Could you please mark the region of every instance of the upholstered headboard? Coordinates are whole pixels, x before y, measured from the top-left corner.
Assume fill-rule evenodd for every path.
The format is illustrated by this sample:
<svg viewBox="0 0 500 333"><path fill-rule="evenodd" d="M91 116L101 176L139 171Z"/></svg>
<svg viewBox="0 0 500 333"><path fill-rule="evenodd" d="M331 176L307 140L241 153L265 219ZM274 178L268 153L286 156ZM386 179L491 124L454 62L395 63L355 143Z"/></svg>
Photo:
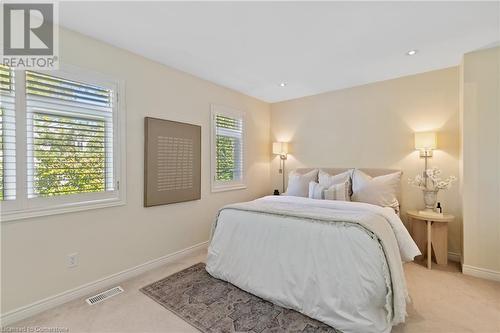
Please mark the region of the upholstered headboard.
<svg viewBox="0 0 500 333"><path fill-rule="evenodd" d="M397 172L403 172L397 169L373 168L357 168L361 171L373 177L389 174ZM346 171L354 169L355 168L298 168L294 170L298 173L303 174L316 169L322 170L332 175L336 175ZM399 189L397 198L399 203L401 207L401 189Z"/></svg>
<svg viewBox="0 0 500 333"><path fill-rule="evenodd" d="M401 170L396 169L374 168L358 168L358 169L367 174L373 177L389 174L397 172L401 172ZM350 170L355 169L353 168L299 168L295 169L295 171L301 174L306 173L315 169L319 169L324 171L332 175L340 174L341 173Z"/></svg>

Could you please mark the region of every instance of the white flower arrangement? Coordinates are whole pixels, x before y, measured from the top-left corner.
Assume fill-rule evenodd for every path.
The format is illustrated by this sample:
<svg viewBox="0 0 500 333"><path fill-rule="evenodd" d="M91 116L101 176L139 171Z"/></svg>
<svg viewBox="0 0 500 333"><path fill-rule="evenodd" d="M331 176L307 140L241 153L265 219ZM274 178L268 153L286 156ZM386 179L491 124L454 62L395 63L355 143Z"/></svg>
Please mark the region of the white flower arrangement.
<svg viewBox="0 0 500 333"><path fill-rule="evenodd" d="M450 176L445 179L440 178L441 170L435 167L429 169L425 170L425 175L418 175L413 178L409 178L409 184L419 188L423 190L432 191L436 191L449 189L452 185L457 179L455 176Z"/></svg>

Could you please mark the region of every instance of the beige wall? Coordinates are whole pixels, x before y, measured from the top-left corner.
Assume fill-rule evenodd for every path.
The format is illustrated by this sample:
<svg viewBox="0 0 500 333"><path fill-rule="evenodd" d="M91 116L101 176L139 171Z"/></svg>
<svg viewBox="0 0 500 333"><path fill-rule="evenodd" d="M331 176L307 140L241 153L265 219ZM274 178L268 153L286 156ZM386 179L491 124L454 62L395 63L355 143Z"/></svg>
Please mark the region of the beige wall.
<svg viewBox="0 0 500 333"><path fill-rule="evenodd" d="M464 56L462 64L463 94L463 120L462 124L463 158L463 182L462 186L463 196L464 230L464 272L474 274L485 275L475 269L484 270L493 278L500 280L500 100L500 47L468 53Z"/></svg>
<svg viewBox="0 0 500 333"><path fill-rule="evenodd" d="M404 171L402 186L402 210L422 207L422 193L407 184L407 178L421 172L424 163L413 148L414 131L435 130L439 132L439 147L429 165L442 167L445 175L459 175L459 69L455 67L318 95L270 105L73 32L63 30L61 34L62 62L120 78L126 82L127 136L127 206L123 206L5 223L1 224L2 313L81 285L207 240L211 223L218 208L226 203L247 200L267 194L274 188L281 188L281 178L277 171L279 159L275 157L269 167L270 141L290 141L292 150L287 163L287 170L304 166L347 167L377 167L398 168ZM202 200L147 209L142 207L143 167L143 116L151 116L202 125ZM210 189L209 123L211 103L226 105L247 111L247 149L248 189L211 194ZM474 210L475 215L482 209L481 221L487 216L487 222L467 225L470 232L466 237L466 262L499 270L500 263L494 259L484 262L478 245L482 238L487 239L488 251L499 253L500 233L488 234L495 228L494 221L500 203L497 196ZM439 198L446 211L458 216L450 226L449 247L451 252L459 253L461 248L461 202L457 185L449 191L440 193ZM500 164L500 154L498 142L499 119L490 110L491 130L496 118L496 142L479 151L484 155L494 148L498 153L488 161ZM478 177L478 172L492 169L482 163L483 169L478 169L473 154L464 154L465 171ZM468 81L478 78L472 67L478 65L477 55L471 53L463 61L471 66L462 68ZM76 268L66 269L66 254L80 252L80 265ZM478 105L465 129L477 133ZM478 142L464 140L464 146L477 147ZM490 137L487 131L481 138L481 144ZM500 189L497 172L495 189ZM487 179L483 177L480 182L486 187Z"/></svg>
<svg viewBox="0 0 500 333"><path fill-rule="evenodd" d="M424 207L421 191L408 185L406 180L424 169L424 161L414 149L413 132L418 131L435 130L439 132L438 140L439 150L435 151L429 165L441 167L445 175L458 175L459 141L459 69L455 67L445 69L308 97L274 104L271 110L271 139L278 141L290 141L292 151L287 162L287 170L299 167L377 167L398 168L404 171L402 186L402 210ZM460 253L461 213L458 185L450 190L439 194L438 200L442 202L445 210L458 217L450 226L449 239L449 251ZM272 161L271 175L273 188L281 189L281 178L277 171L279 158L275 157Z"/></svg>
<svg viewBox="0 0 500 333"><path fill-rule="evenodd" d="M210 226L218 208L227 203L252 199L266 194L269 189L269 136L270 108L268 104L164 66L139 56L69 31L61 31L60 41L62 62L126 80L127 136L127 205L123 206L3 223L1 227L2 313L81 285L204 241L208 240ZM143 120L145 115L202 125L202 200L143 209ZM247 155L248 189L217 193L210 193L210 129L210 103L230 106L246 111L248 148ZM76 268L66 269L66 255L74 252L80 253L80 265Z"/></svg>

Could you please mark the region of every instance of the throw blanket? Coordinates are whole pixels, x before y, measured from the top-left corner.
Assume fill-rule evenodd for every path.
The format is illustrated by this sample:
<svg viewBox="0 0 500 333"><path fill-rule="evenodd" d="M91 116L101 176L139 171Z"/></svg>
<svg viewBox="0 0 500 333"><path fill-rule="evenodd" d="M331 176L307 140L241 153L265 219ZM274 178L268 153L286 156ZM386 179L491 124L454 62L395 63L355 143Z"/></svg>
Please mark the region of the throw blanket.
<svg viewBox="0 0 500 333"><path fill-rule="evenodd" d="M404 238L404 234L395 221L391 221L393 213L388 213L382 208L367 204L352 203L314 200L315 204L311 204L311 199L304 199L300 202L302 198L277 197L269 196L249 202L233 204L223 207L219 213L224 210L236 210L291 217L310 221L316 223L349 223L358 226L377 239L381 246L389 269L389 274L386 278L387 286L389 291L386 298L386 308L388 315L388 321L393 325L404 322L406 314L406 303L408 296L397 237ZM414 248L404 255L412 258L420 253L414 242L406 239L400 242L407 242L403 248ZM218 217L212 228L212 236L215 231L217 224ZM397 218L403 228L401 221Z"/></svg>

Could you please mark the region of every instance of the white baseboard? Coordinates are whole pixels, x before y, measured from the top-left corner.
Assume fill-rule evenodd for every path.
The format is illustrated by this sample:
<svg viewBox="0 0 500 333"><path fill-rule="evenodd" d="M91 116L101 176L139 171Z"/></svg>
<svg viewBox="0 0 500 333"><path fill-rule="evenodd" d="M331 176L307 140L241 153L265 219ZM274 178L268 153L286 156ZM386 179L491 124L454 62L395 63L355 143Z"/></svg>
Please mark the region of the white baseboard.
<svg viewBox="0 0 500 333"><path fill-rule="evenodd" d="M147 271L183 258L196 252L206 249L208 245L207 241L161 257L136 266L100 279L47 298L43 299L22 307L10 311L0 315L0 327L6 326L62 304L83 297L101 290L110 286L131 278Z"/></svg>
<svg viewBox="0 0 500 333"><path fill-rule="evenodd" d="M461 255L458 253L452 252L448 252L448 259L449 261L458 262L460 263L461 261Z"/></svg>
<svg viewBox="0 0 500 333"><path fill-rule="evenodd" d="M500 272L492 270L481 268L476 267L464 264L463 266L462 264L462 270L463 274L472 276L486 279L500 282Z"/></svg>

